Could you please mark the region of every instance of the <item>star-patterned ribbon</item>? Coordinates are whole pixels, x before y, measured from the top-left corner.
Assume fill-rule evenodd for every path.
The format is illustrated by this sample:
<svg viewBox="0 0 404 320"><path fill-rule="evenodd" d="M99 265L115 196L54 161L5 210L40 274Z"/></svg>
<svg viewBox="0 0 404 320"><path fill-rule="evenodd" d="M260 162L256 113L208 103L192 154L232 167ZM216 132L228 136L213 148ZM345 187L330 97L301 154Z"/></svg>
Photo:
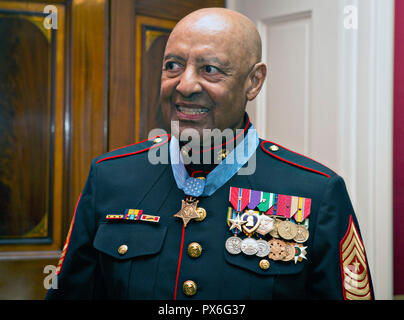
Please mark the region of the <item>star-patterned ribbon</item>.
<svg viewBox="0 0 404 320"><path fill-rule="evenodd" d="M191 177L187 179L186 179L183 191L184 191L185 194L196 197L200 196L203 192L205 185L205 181L204 179L200 179Z"/></svg>

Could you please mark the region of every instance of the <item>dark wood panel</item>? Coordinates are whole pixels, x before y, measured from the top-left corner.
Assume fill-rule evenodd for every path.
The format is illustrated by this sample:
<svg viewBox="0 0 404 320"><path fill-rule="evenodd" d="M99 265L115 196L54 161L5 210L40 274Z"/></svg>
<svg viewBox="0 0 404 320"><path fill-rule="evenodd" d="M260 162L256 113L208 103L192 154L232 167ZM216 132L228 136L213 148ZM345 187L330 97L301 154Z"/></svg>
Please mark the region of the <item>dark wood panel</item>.
<svg viewBox="0 0 404 320"><path fill-rule="evenodd" d="M174 20L178 20L193 11L200 8L209 7L225 7L225 0L191 0L193 1L185 0L164 0L166 1L158 0L136 0L136 10L137 14L142 15L146 15L166 19Z"/></svg>
<svg viewBox="0 0 404 320"><path fill-rule="evenodd" d="M111 19L110 26L110 71L109 120L109 150L133 143L135 139L134 132L134 127L135 109L134 102L135 52L135 30L134 26L135 16L135 1L131 0L111 1L110 15Z"/></svg>
<svg viewBox="0 0 404 320"><path fill-rule="evenodd" d="M64 90L64 61L65 13L63 5L57 5L59 15L57 32L45 29L43 25L43 4L28 2L1 1L0 5L2 24L1 28L0 71L1 135L1 182L8 181L12 200L8 202L4 199L5 193L1 192L0 228L2 237L0 249L7 256L17 257L21 255L36 256L35 252L59 249L61 241L61 199L63 158ZM31 255L30 250L36 250Z"/></svg>
<svg viewBox="0 0 404 320"><path fill-rule="evenodd" d="M78 1L72 0L72 75L71 82L72 98L70 107L70 161L69 206L68 210L71 220L76 202L84 186L92 159L106 152L107 148L108 84L108 23L109 19L108 0L94 0Z"/></svg>
<svg viewBox="0 0 404 320"><path fill-rule="evenodd" d="M61 225L63 177L64 153L63 146L65 71L65 12L64 1L1 1L0 9L18 13L19 21L7 30L4 24L0 26L0 32L4 32L0 37L0 84L2 88L0 113L10 111L11 118L6 121L12 133L7 136L0 132L1 139L10 137L15 149L1 150L13 156L7 158L6 162L15 161L14 165L8 167L9 173L15 177L11 181L13 191L20 196L20 203L27 203L20 207L20 212L13 210L13 215L6 217L6 221L0 221L0 225L4 228L8 224L20 224L22 238L17 236L19 243L0 244L0 299L43 299L46 291L43 286L44 275L43 270L45 265L56 265L58 252L61 244ZM58 30L50 37L51 31L43 28L43 10L46 2L56 4L58 11ZM51 243L39 243L33 237L47 233L51 236ZM33 211L37 217L35 221L22 216L24 210ZM49 213L38 221L40 213L45 211ZM29 221L32 225L21 228L22 224ZM7 168L1 160L0 170ZM51 229L46 230L47 219L50 223ZM6 213L1 209L0 216ZM0 203L5 203L3 198Z"/></svg>
<svg viewBox="0 0 404 320"><path fill-rule="evenodd" d="M49 174L50 170L51 114L50 88L51 68L51 44L41 30L32 23L28 17L11 15L0 12L0 38L4 40L0 42L0 212L0 239L20 238L29 232L42 221L44 221L42 237L46 237L48 233L47 217L49 212Z"/></svg>

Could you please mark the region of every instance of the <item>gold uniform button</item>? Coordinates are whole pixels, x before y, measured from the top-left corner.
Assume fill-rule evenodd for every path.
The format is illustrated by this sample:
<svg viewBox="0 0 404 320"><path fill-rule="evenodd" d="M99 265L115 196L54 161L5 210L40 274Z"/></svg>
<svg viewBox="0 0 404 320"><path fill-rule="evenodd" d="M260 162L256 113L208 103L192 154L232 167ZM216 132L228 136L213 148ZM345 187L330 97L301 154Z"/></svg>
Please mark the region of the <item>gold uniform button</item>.
<svg viewBox="0 0 404 320"><path fill-rule="evenodd" d="M204 208L200 207L199 206L196 210L197 214L198 214L198 218L195 218L196 221L199 222L203 221L206 217L206 210Z"/></svg>
<svg viewBox="0 0 404 320"><path fill-rule="evenodd" d="M181 149L181 153L184 155L182 156L189 157L189 151L187 147L185 146L184 145Z"/></svg>
<svg viewBox="0 0 404 320"><path fill-rule="evenodd" d="M192 296L196 294L197 290L197 286L195 282L191 280L188 280L183 283L183 290L184 294L188 296Z"/></svg>
<svg viewBox="0 0 404 320"><path fill-rule="evenodd" d="M200 257L202 252L202 248L200 244L196 242L193 242L188 245L188 255L193 258L196 258Z"/></svg>
<svg viewBox="0 0 404 320"><path fill-rule="evenodd" d="M154 143L158 143L162 142L162 138L158 137L153 140Z"/></svg>
<svg viewBox="0 0 404 320"><path fill-rule="evenodd" d="M228 150L220 150L217 154L217 160L220 161L224 159L228 156L229 152Z"/></svg>
<svg viewBox="0 0 404 320"><path fill-rule="evenodd" d="M266 270L269 269L270 265L269 261L265 259L262 259L259 263L259 265L262 270Z"/></svg>
<svg viewBox="0 0 404 320"><path fill-rule="evenodd" d="M272 151L275 152L279 150L279 147L275 145L272 145L268 148Z"/></svg>
<svg viewBox="0 0 404 320"><path fill-rule="evenodd" d="M123 255L127 252L128 248L128 246L126 245L121 245L118 249L118 253L121 255Z"/></svg>

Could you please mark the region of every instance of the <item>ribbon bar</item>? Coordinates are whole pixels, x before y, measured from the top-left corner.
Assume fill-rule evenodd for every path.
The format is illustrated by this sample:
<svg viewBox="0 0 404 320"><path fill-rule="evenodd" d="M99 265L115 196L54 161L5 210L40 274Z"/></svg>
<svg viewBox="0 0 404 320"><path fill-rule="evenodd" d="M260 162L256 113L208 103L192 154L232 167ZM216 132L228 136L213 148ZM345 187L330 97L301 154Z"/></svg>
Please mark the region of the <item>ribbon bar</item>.
<svg viewBox="0 0 404 320"><path fill-rule="evenodd" d="M275 215L284 217L288 219L294 218L296 222L300 223L306 220L310 214L311 204L311 199L302 197L266 192L234 187L230 187L229 201L237 212L242 212L247 207L252 210L256 208L267 215Z"/></svg>
<svg viewBox="0 0 404 320"><path fill-rule="evenodd" d="M136 220L152 222L158 223L160 219L160 216L156 216L144 214L143 210L135 209L126 209L124 214L110 214L106 215L106 219L111 220Z"/></svg>

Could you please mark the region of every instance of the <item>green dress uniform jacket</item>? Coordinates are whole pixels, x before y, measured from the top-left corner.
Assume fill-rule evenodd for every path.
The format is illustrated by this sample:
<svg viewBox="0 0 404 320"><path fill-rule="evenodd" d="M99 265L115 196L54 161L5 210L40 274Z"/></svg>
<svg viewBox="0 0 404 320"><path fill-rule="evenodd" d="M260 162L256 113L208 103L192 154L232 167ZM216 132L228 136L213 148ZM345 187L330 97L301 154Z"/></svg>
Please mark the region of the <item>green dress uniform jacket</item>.
<svg viewBox="0 0 404 320"><path fill-rule="evenodd" d="M157 140L151 139L110 152L93 160L87 181L78 202L58 267L58 288L48 290L47 299L256 299L369 299L374 298L371 278L357 220L342 178L321 164L271 142L261 140L255 154L256 170L252 175L235 175L210 196L199 198L198 206L206 210L206 218L199 222L192 219L184 229L182 220L173 216L181 209L184 192L177 187L170 164L151 164L148 160L148 151L168 152L170 136L166 134ZM305 243L306 257L298 262L269 260L269 268L260 268L260 258L243 254L230 254L225 248L226 239L232 235L226 220L229 198L230 187L234 187L311 198L311 212L309 218L309 238ZM143 210L144 214L160 217L158 222L105 219L108 214L122 214L127 208ZM197 244L199 255L192 254L190 243ZM189 291L186 286L191 283L194 287Z"/></svg>

